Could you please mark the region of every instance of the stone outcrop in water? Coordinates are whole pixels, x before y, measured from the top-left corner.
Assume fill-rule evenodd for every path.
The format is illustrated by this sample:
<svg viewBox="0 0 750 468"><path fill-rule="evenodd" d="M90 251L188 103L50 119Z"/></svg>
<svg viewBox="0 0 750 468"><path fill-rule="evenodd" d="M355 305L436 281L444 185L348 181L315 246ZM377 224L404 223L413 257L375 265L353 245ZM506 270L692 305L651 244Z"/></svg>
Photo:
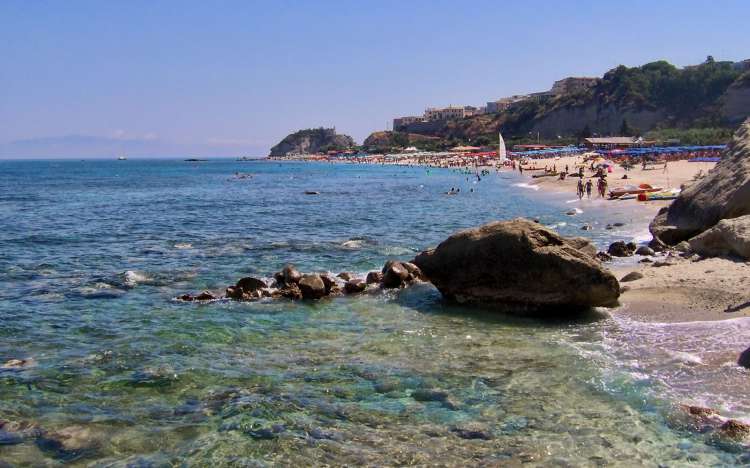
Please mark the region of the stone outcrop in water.
<svg viewBox="0 0 750 468"><path fill-rule="evenodd" d="M521 218L510 221L496 222L453 234L434 249L420 253L413 262L447 299L462 303L499 304L511 309L537 309L549 306L569 306L578 307L611 306L615 304L619 295L619 285L616 278L602 267L590 253L579 250L576 243L537 223Z"/></svg>
<svg viewBox="0 0 750 468"><path fill-rule="evenodd" d="M285 298L293 300L317 300L326 297L339 295L343 293L350 294L357 294L366 291L370 285L384 289L402 288L424 279L421 270L413 263L390 260L384 265L381 272L370 272L367 276L367 281L359 278L355 278L349 273L340 273L334 277L326 273L303 274L292 265L288 264L280 271L273 275L275 282L271 287L261 279L250 277L241 278L235 285L226 288L224 298L239 301L253 301L268 297L275 298ZM215 300L222 298L207 291L197 296L186 294L175 298L186 302Z"/></svg>
<svg viewBox="0 0 750 468"><path fill-rule="evenodd" d="M650 229L655 239L669 245L674 245L687 240L711 228L724 219L731 219L750 214L750 118L741 125L719 163L704 178L683 190L679 196L669 207L662 209L650 225Z"/></svg>
<svg viewBox="0 0 750 468"><path fill-rule="evenodd" d="M270 156L274 157L279 156L285 156L289 154L312 154L334 150L344 150L349 149L355 146L355 142L350 136L336 133L335 129L331 128L317 128L298 131L287 136L270 150Z"/></svg>

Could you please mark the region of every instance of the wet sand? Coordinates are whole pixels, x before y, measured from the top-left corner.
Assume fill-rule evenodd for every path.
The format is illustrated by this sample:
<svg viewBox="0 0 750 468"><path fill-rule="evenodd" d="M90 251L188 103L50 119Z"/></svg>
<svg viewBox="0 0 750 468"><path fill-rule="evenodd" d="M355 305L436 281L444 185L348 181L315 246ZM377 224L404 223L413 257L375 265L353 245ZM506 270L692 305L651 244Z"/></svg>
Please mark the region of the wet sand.
<svg viewBox="0 0 750 468"><path fill-rule="evenodd" d="M610 268L619 281L628 273L636 271L642 274L643 278L628 282L621 282L624 291L620 298L621 307L612 310L611 313L624 315L638 321L668 323L696 321L716 321L750 316L750 262L718 258L691 260L676 256L667 257L653 257L654 263L640 263L633 265L622 265ZM667 262L668 266L654 266Z"/></svg>

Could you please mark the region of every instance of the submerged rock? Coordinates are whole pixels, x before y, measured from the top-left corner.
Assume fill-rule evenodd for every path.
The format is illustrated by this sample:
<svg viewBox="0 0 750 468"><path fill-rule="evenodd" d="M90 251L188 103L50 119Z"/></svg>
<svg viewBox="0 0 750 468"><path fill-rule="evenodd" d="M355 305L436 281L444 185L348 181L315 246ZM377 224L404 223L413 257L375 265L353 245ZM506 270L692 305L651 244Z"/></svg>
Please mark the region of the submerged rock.
<svg viewBox="0 0 750 468"><path fill-rule="evenodd" d="M76 460L91 454L99 448L102 444L98 437L97 433L88 428L79 426L72 426L53 432L45 432L38 437L35 442L39 449L53 457L68 462Z"/></svg>
<svg viewBox="0 0 750 468"><path fill-rule="evenodd" d="M203 291L198 295L193 298L197 301L206 301L218 299L218 297L208 291Z"/></svg>
<svg viewBox="0 0 750 468"><path fill-rule="evenodd" d="M494 437L490 430L486 426L474 423L471 423L463 425L451 427L450 431L460 438L467 439L471 439L490 440Z"/></svg>
<svg viewBox="0 0 750 468"><path fill-rule="evenodd" d="M363 280L359 279L353 279L346 282L344 287L344 291L348 294L362 293L366 289L367 285Z"/></svg>
<svg viewBox="0 0 750 468"><path fill-rule="evenodd" d="M616 278L602 267L592 256L576 248L576 243L537 223L521 218L510 221L496 222L453 234L436 248L420 253L413 262L447 299L463 303L480 303L501 304L511 308L532 309L548 306L570 306L577 307L614 306L619 295L619 285Z"/></svg>
<svg viewBox="0 0 750 468"><path fill-rule="evenodd" d="M367 284L377 284L383 281L383 275L381 272L373 271L368 273L365 280Z"/></svg>
<svg viewBox="0 0 750 468"><path fill-rule="evenodd" d="M741 422L736 420L730 419L720 426L720 432L724 435L732 439L739 440L743 440L750 435L750 425Z"/></svg>
<svg viewBox="0 0 750 468"><path fill-rule="evenodd" d="M299 300L303 298L302 292L297 284L292 283L281 288L276 292L279 296L294 300Z"/></svg>
<svg viewBox="0 0 750 468"><path fill-rule="evenodd" d="M615 241L609 245L607 253L610 255L617 257L625 257L632 256L635 250L634 243L633 245L627 244L623 241Z"/></svg>

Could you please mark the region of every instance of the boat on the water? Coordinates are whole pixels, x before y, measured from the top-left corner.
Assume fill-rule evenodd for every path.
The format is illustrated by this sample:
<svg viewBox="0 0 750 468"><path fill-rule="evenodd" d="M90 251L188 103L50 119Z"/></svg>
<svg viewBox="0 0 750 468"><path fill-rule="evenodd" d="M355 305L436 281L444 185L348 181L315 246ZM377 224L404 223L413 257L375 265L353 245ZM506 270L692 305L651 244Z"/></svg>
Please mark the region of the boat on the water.
<svg viewBox="0 0 750 468"><path fill-rule="evenodd" d="M119 161L123 161L128 159L124 156L120 156L116 159Z"/></svg>

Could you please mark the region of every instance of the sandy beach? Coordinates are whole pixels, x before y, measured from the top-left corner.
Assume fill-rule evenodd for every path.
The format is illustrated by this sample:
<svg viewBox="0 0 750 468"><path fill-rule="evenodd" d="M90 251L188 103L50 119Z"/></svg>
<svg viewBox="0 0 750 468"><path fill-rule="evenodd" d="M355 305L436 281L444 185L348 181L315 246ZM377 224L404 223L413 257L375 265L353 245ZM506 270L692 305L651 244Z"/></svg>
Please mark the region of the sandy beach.
<svg viewBox="0 0 750 468"><path fill-rule="evenodd" d="M641 279L621 283L623 290L620 300L622 306L612 310L612 314L622 314L635 320L649 322L663 322L714 321L750 316L750 263L720 258L685 258L673 255L653 257L651 263L636 263L640 257L631 257L633 264L612 266L611 270L620 279L630 272L637 272L643 275ZM716 163L697 163L684 161L668 162L665 170L663 166L645 170L639 165L627 171L618 165L608 174L609 188L627 184L637 185L645 183L666 189L679 188L712 169ZM638 215L631 218L647 227L647 223L661 207L670 205L671 201L639 201L633 200L602 201L605 205L616 204L619 209L638 211ZM530 183L548 191L575 194L578 178L562 180L556 177L531 178ZM543 162L548 166L555 166L558 171L567 165L571 168L582 161L582 157L563 157L558 160L536 162L538 167ZM621 179L627 173L628 179ZM588 177L592 172L586 171Z"/></svg>
<svg viewBox="0 0 750 468"><path fill-rule="evenodd" d="M724 320L750 316L750 263L722 258L685 258L672 252L649 258L645 263L638 263L645 257L635 256L607 265L619 280L632 271L644 275L641 279L621 283L623 292L620 298L621 306L609 312L642 322L669 323ZM680 189L711 170L716 163L680 160L644 169L639 165L628 170L615 164L607 174L608 190L625 185L648 184L655 188ZM646 232L649 223L661 208L669 205L672 201L608 200L593 192L591 198L584 197L579 206L590 205L619 215L629 221L632 227ZM577 176L560 180L558 176L531 177L544 171L524 171L523 175L528 185L550 193L565 194L572 198L576 196ZM566 156L561 158L532 160L526 165L536 167L546 167L560 171L568 167L571 172L583 161L583 156ZM495 169L487 165L476 168L465 163L465 159L457 157L444 163L467 169ZM587 167L585 171L585 181L593 177L594 173ZM400 163L419 165L420 161L408 159Z"/></svg>

